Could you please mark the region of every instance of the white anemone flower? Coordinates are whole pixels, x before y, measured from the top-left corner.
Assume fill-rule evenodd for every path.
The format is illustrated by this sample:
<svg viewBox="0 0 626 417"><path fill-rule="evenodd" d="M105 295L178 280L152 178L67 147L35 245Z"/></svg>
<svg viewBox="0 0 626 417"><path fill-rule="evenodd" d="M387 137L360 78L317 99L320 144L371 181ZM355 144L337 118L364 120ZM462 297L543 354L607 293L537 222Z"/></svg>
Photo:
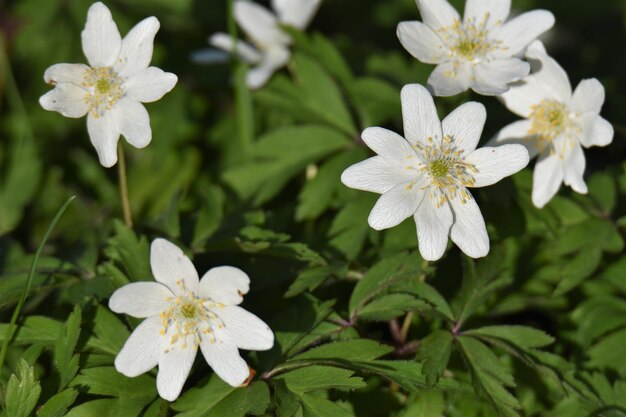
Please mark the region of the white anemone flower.
<svg viewBox="0 0 626 417"><path fill-rule="evenodd" d="M521 82L515 85L501 97L508 109L525 119L512 123L501 130L491 143L522 143L528 150L531 158L538 155L533 177L532 201L535 206L540 208L546 205L558 191L563 182L575 191L584 194L588 190L583 178L586 162L582 147L605 146L612 142L614 130L611 124L599 115L605 99L605 92L601 83L595 78L582 80L573 92L568 76L561 66L547 54L542 42L537 41L529 46L526 55L533 65L533 72Z"/></svg>
<svg viewBox="0 0 626 417"><path fill-rule="evenodd" d="M90 139L98 154L100 162L104 167L112 167L117 161L117 143L121 133L132 146L143 148L150 143L152 135L148 113L142 103L157 101L174 87L178 77L171 73L167 73L156 67L149 66L153 52L153 40L160 26L157 18L149 17L139 23L122 39L109 10L104 4L97 2L89 8L86 25L82 33L82 49L90 65L58 63L46 69L44 80L55 88L41 97L39 101L44 109L58 112L67 117L78 118L87 115L87 125Z"/></svg>
<svg viewBox="0 0 626 417"><path fill-rule="evenodd" d="M307 27L319 7L321 0L272 0L272 6L276 13L275 14L259 4L246 0L237 0L234 5L234 18L250 39L253 45L245 42L233 39L230 35L223 33L216 33L209 38L210 44L217 48L236 54L240 59L254 67L247 74L246 83L250 89L258 89L266 83L275 71L286 65L290 58L291 54L289 47L292 42L291 36L282 29L280 25L287 25L303 30Z"/></svg>
<svg viewBox="0 0 626 417"><path fill-rule="evenodd" d="M462 21L458 12L445 0L416 0L423 21L400 22L396 33L405 49L421 62L438 65L428 79L428 86L436 96L452 96L471 88L475 92L485 95L497 95L509 90L509 83L521 79L529 73L529 65L516 56L541 34L552 27L555 20L553 14L544 10L536 10L522 14L507 21L511 6L511 0L466 0L464 16Z"/></svg>
<svg viewBox="0 0 626 417"><path fill-rule="evenodd" d="M267 324L253 314L238 306L249 289L250 278L238 268L226 266L212 268L199 280L197 272L190 260L178 247L164 239L157 239L152 242L150 257L152 272L157 282L137 282L126 285L116 290L110 299L109 306L113 311L145 319L132 333L115 359L115 368L125 376L134 377L146 372L158 364L157 387L160 396L169 401L175 400L179 395L190 371L199 347L206 361L219 377L232 386L241 386L250 375L249 367L239 354L238 349L255 350L268 350L273 346L274 336Z"/></svg>
<svg viewBox="0 0 626 417"><path fill-rule="evenodd" d="M488 186L524 168L529 160L528 153L522 145L514 144L476 149L486 118L486 112L482 103L470 102L461 105L440 122L432 97L421 84L406 85L402 90L401 97L405 137L379 127L368 127L362 134L362 140L378 155L346 168L341 177L342 182L349 187L382 194L369 215L368 224L376 230L392 228L413 215L416 225L419 250L425 260L437 260L444 254L449 237L467 255L475 258L487 255L489 248L489 240L483 217L477 204L467 188Z"/></svg>

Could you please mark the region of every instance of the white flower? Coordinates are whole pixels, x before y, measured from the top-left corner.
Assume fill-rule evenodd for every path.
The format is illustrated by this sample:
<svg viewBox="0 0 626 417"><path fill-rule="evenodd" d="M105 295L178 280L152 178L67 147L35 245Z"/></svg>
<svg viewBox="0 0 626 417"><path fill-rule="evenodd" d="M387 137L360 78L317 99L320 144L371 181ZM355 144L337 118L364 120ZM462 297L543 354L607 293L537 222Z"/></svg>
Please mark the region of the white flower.
<svg viewBox="0 0 626 417"><path fill-rule="evenodd" d="M416 223L420 254L427 260L437 260L444 254L449 236L470 257L483 257L489 252L489 239L480 209L466 187L481 187L493 184L525 167L529 160L528 153L523 146L512 144L495 148L487 147L476 149L486 118L486 112L483 104L472 102L461 105L440 122L431 94L422 85L414 84L402 88L401 97L405 138L391 131L378 127L367 128L362 134L363 141L378 155L347 168L341 176L342 182L349 187L382 194L369 215L368 223L376 230L386 229L397 225L412 215Z"/></svg>
<svg viewBox="0 0 626 417"><path fill-rule="evenodd" d="M135 282L116 290L108 302L111 310L140 318L146 318L133 332L115 359L116 370L131 378L146 372L158 364L157 387L160 397L172 401L178 397L192 366L199 346L205 359L218 376L233 387L244 383L250 374L247 364L239 355L238 349L257 350L268 350L273 346L274 338L272 331L262 320L238 306L249 289L249 277L242 271L234 267L224 266L212 268L199 280L196 270L187 256L176 246L164 239L157 239L152 242L150 257L152 271L157 282Z"/></svg>
<svg viewBox="0 0 626 417"><path fill-rule="evenodd" d="M501 97L509 110L525 119L511 124L502 129L491 142L498 143L521 143L527 148L531 157L539 156L534 169L532 199L534 205L540 208L547 204L557 192L563 182L579 193L587 193L587 187L583 178L586 163L582 147L605 146L612 142L614 131L612 125L599 115L605 96L604 88L596 78L581 80L573 93L567 74L554 59L548 56L542 43L537 41L529 46L526 56L532 62L534 71L520 83L515 85Z"/></svg>
<svg viewBox="0 0 626 417"><path fill-rule="evenodd" d="M82 47L89 64L56 64L45 70L44 79L55 88L40 98L40 104L44 109L58 112L67 117L79 118L87 114L87 125L90 139L98 154L100 162L105 167L113 166L117 161L117 143L121 133L132 146L143 148L150 143L152 134L148 112L140 102L154 102L172 89L178 80L175 74L163 72L160 68L149 67L153 51L153 39L160 25L155 17L146 18L138 24L122 39L109 10L104 4L97 2L89 8L86 25L82 33Z"/></svg>
<svg viewBox="0 0 626 417"><path fill-rule="evenodd" d="M249 88L256 89L262 87L269 79L275 71L286 65L290 58L291 54L289 46L292 42L291 38L279 25L289 25L301 30L305 29L320 5L321 0L272 0L272 7L276 11L276 15L260 5L246 0L237 0L234 5L234 15L237 22L243 29L254 45L236 40L224 33L216 33L210 37L209 42L215 47L231 52L235 52L241 60L253 66L247 75L246 82Z"/></svg>
<svg viewBox="0 0 626 417"><path fill-rule="evenodd" d="M529 65L515 56L541 34L552 27L554 23L554 17L549 11L539 10L524 13L507 22L511 4L511 0L467 0L462 22L457 11L445 0L416 0L423 21L403 22L398 25L397 34L402 45L415 57L425 63L438 64L428 80L429 87L437 96L452 96L470 88L479 94L494 95L500 94L508 90L508 84L524 77L529 73Z"/></svg>

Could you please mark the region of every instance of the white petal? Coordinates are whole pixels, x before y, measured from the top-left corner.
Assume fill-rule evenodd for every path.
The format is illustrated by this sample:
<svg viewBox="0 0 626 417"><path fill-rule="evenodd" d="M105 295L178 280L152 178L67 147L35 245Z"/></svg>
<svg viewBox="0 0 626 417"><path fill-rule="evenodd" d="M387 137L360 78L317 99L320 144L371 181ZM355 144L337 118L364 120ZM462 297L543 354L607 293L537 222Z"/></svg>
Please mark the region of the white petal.
<svg viewBox="0 0 626 417"><path fill-rule="evenodd" d="M454 64L450 61L437 66L430 75L427 82L429 89L437 96L453 96L465 91L469 88L472 82L473 74L473 69L471 65L461 62Z"/></svg>
<svg viewBox="0 0 626 417"><path fill-rule="evenodd" d="M597 79L593 78L591 79L585 79L580 82L576 88L571 98L570 104L570 108L572 111L582 113L591 112L599 114L605 99L605 91L603 86Z"/></svg>
<svg viewBox="0 0 626 417"><path fill-rule="evenodd" d="M528 75L530 68L529 64L517 58L512 58L508 59L496 60L488 62L483 62L475 66L474 71L475 80L471 88L478 93L484 95L498 95L506 92L510 88L509 84L519 80Z"/></svg>
<svg viewBox="0 0 626 417"><path fill-rule="evenodd" d="M156 67L148 67L129 78L124 84L126 95L138 101L146 103L157 101L170 91L171 91L176 84L178 79L175 74L163 71Z"/></svg>
<svg viewBox="0 0 626 417"><path fill-rule="evenodd" d="M89 110L85 97L88 92L82 88L70 83L63 82L56 85L54 89L39 98L39 103L44 109L50 111L56 111L66 117L75 118L83 117Z"/></svg>
<svg viewBox="0 0 626 417"><path fill-rule="evenodd" d="M548 55L541 41L535 41L529 45L526 55L530 62L532 71L532 77L544 92L543 96L550 99L566 103L569 101L572 95L571 86L567 73L564 70L553 58Z"/></svg>
<svg viewBox="0 0 626 417"><path fill-rule="evenodd" d="M528 152L524 146L519 144L506 144L494 148L490 147L484 147L476 150L469 155L464 161L468 163L473 164L478 171L474 176L475 183L471 187L481 187L493 184L499 181L503 178L510 176L524 168L529 163L529 156Z"/></svg>
<svg viewBox="0 0 626 417"><path fill-rule="evenodd" d="M614 128L607 120L593 113L589 113L583 116L584 124L584 131L580 138L581 144L586 147L595 146L606 146L612 142L614 134Z"/></svg>
<svg viewBox="0 0 626 417"><path fill-rule="evenodd" d="M128 98L122 98L116 105L120 113L120 132L130 144L137 148L143 148L150 143L152 135L149 116L147 111L143 105L134 99Z"/></svg>
<svg viewBox="0 0 626 417"><path fill-rule="evenodd" d="M278 46L265 52L259 65L249 70L246 79L246 85L252 89L257 89L266 84L269 79L277 69L281 68L286 65L289 60L291 55L290 51L286 48Z"/></svg>
<svg viewBox="0 0 626 417"><path fill-rule="evenodd" d="M468 154L475 150L480 138L486 119L486 112L485 108L481 103L473 102L468 102L458 107L442 120L442 129L444 136L448 136L452 138L456 147Z"/></svg>
<svg viewBox="0 0 626 417"><path fill-rule="evenodd" d="M563 168L561 159L556 154L552 155L541 155L537 161L533 175L532 203L537 207L541 208L547 204L558 191L563 180Z"/></svg>
<svg viewBox="0 0 626 417"><path fill-rule="evenodd" d="M198 288L198 293L201 297L208 298L218 303L229 305L236 305L241 303L243 299L243 295L248 293L250 286L250 280L247 274L243 271L235 267L229 266L221 266L212 268L203 275Z"/></svg>
<svg viewBox="0 0 626 417"><path fill-rule="evenodd" d="M422 62L434 64L441 62L446 50L446 46L435 32L424 23L417 21L401 22L397 28L397 35L404 48L413 56Z"/></svg>
<svg viewBox="0 0 626 417"><path fill-rule="evenodd" d="M281 22L285 24L290 25L301 30L305 29L309 24L315 14L321 3L321 0L272 0L272 7L276 11Z"/></svg>
<svg viewBox="0 0 626 417"><path fill-rule="evenodd" d="M404 128L404 134L408 142L413 145L420 144L428 144L430 137L437 143L441 142L442 134L441 125L433 99L431 95L426 88L418 84L410 84L404 86L401 91L402 112Z"/></svg>
<svg viewBox="0 0 626 417"><path fill-rule="evenodd" d="M390 164L384 160L381 156L376 156L355 164L349 167L342 173L341 178L342 183L351 188L383 194L397 184L410 182L415 176L415 171L411 171L399 166Z"/></svg>
<svg viewBox="0 0 626 417"><path fill-rule="evenodd" d="M510 20L503 25L495 29L492 33L492 37L501 41L504 48L496 51L493 55L504 57L510 57L515 55L522 50L540 35L551 28L556 20L551 12L543 10L534 10L522 14Z"/></svg>
<svg viewBox="0 0 626 417"><path fill-rule="evenodd" d="M153 46L154 38L161 25L156 17L148 17L137 24L131 30L123 39L119 57L114 67L115 71L122 77L128 77L146 69L150 63L153 53Z"/></svg>
<svg viewBox="0 0 626 417"><path fill-rule="evenodd" d="M426 196L414 216L417 232L420 253L425 260L431 261L435 261L441 258L445 251L447 245L450 228L453 222L453 216L450 207L446 201L439 207L436 206L437 201L430 196ZM430 192L427 189L426 193Z"/></svg>
<svg viewBox="0 0 626 417"><path fill-rule="evenodd" d="M116 61L119 55L122 43L120 34L108 8L102 2L96 2L89 9L85 28L82 33L82 45L83 51L91 67L105 67L112 66Z"/></svg>
<svg viewBox="0 0 626 417"><path fill-rule="evenodd" d="M416 158L415 150L412 147L403 137L390 130L378 127L369 127L364 130L361 136L363 140L370 149L380 156L389 164L398 168L402 168L411 164L411 160Z"/></svg>
<svg viewBox="0 0 626 417"><path fill-rule="evenodd" d="M209 43L213 46L231 53L236 53L241 60L249 64L257 63L261 61L262 57L261 53L252 46L244 41L238 40L235 41L230 35L223 33L214 33L209 39Z"/></svg>
<svg viewBox="0 0 626 417"><path fill-rule="evenodd" d="M246 380L250 373L248 365L241 357L236 346L226 338L224 341L219 339L213 343L211 337L203 337L200 346L204 357L208 364L223 381L234 387L242 385Z"/></svg>
<svg viewBox="0 0 626 417"><path fill-rule="evenodd" d="M179 247L168 241L161 238L157 238L151 243L150 260L152 272L156 280L167 286L173 293L178 295L183 293L182 285L192 292L196 294L199 281L197 272L194 266L190 260Z"/></svg>
<svg viewBox="0 0 626 417"><path fill-rule="evenodd" d="M224 329L227 334L229 339L240 349L260 351L272 349L274 342L274 336L271 330L267 324L255 315L238 306L228 306L214 311L224 323Z"/></svg>
<svg viewBox="0 0 626 417"><path fill-rule="evenodd" d="M157 365L162 347L162 337L160 333L162 326L161 320L157 315L146 319L141 323L135 329L127 340L115 359L115 367L117 371L128 377L135 377L148 371Z"/></svg>
<svg viewBox="0 0 626 417"><path fill-rule="evenodd" d="M96 117L89 113L87 119L87 127L91 142L97 152L101 164L105 167L112 167L117 161L117 144L120 136L119 119L117 108L113 108L104 112L103 115Z"/></svg>
<svg viewBox="0 0 626 417"><path fill-rule="evenodd" d="M109 303L109 308L116 313L124 313L138 318L142 318L159 315L163 311L167 310L172 302L173 294L165 285L154 282L135 282L126 285L116 290L111 296Z"/></svg>
<svg viewBox="0 0 626 417"><path fill-rule="evenodd" d="M480 210L473 197L468 200L463 200L457 197L449 200L454 217L454 222L450 231L450 239L467 255L474 258L486 256L489 251L490 244L484 220Z"/></svg>
<svg viewBox="0 0 626 417"><path fill-rule="evenodd" d="M535 145L535 141L531 140L528 133L532 126L532 121L525 119L511 123L503 128L488 142L487 146L496 146L504 144L519 144L525 147L528 152L530 159L534 158L539 151Z"/></svg>
<svg viewBox="0 0 626 417"><path fill-rule="evenodd" d="M250 38L257 44L266 45L285 45L289 44L291 40L289 36L279 28L277 19L273 14L264 7L256 3L246 0L236 0L234 7L235 18L239 24Z"/></svg>
<svg viewBox="0 0 626 417"><path fill-rule="evenodd" d="M588 192L587 187L583 178L586 164L585 157L582 148L579 144L575 143L564 161L564 183L569 186L578 193L585 194Z"/></svg>
<svg viewBox="0 0 626 417"><path fill-rule="evenodd" d="M395 186L388 191L381 195L370 213L368 220L369 225L376 230L381 230L393 227L399 224L406 219L414 215L424 197L424 193L420 184L404 183Z"/></svg>
<svg viewBox="0 0 626 417"><path fill-rule="evenodd" d="M431 28L436 30L440 28L453 26L456 22L460 22L460 17L457 11L449 4L447 0L417 0L417 4L423 22Z"/></svg>
<svg viewBox="0 0 626 417"><path fill-rule="evenodd" d="M161 354L159 358L159 368L157 376L157 389L160 396L167 401L174 401L179 395L189 374L197 352L191 336L188 337L187 347L183 349L180 343L173 348Z"/></svg>
<svg viewBox="0 0 626 417"><path fill-rule="evenodd" d="M501 25L505 22L509 14L511 6L511 0L467 0L465 5L464 16L464 22L473 24L476 26L484 27L485 29L490 30L494 27Z"/></svg>
<svg viewBox="0 0 626 417"><path fill-rule="evenodd" d="M44 74L44 79L46 83L53 85L60 83L71 83L80 86L84 80L84 76L89 67L83 64L67 64L63 63L61 64L55 64L47 69Z"/></svg>

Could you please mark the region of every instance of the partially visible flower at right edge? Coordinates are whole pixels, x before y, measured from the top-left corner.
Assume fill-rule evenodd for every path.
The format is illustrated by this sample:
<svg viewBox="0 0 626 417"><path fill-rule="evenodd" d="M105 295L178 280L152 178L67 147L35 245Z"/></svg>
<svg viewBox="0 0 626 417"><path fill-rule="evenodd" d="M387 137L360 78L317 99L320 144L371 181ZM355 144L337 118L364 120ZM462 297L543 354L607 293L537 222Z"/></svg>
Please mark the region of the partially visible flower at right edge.
<svg viewBox="0 0 626 417"><path fill-rule="evenodd" d="M505 127L492 139L491 144L520 143L528 149L531 158L539 156L534 169L532 196L533 204L539 208L545 206L558 191L563 182L575 191L584 195L587 191L587 186L583 178L586 162L582 147L606 146L612 142L614 130L611 124L599 115L605 99L605 91L601 83L595 78L582 80L573 92L567 74L559 64L548 55L542 43L537 41L529 46L526 56L533 65L533 72L521 82L516 84L506 93L501 96L507 108L514 113L524 118Z"/></svg>
<svg viewBox="0 0 626 417"><path fill-rule="evenodd" d="M397 29L398 38L405 49L421 62L437 65L428 80L428 87L436 96L451 96L470 89L482 95L497 95L508 91L510 83L521 79L529 73L529 65L518 57L531 42L554 25L555 18L548 10L534 10L509 19L511 0L466 0L463 19L447 0L416 0L423 21L400 22Z"/></svg>
<svg viewBox="0 0 626 417"><path fill-rule="evenodd" d="M256 3L246 0L237 0L234 5L234 16L236 21L252 41L253 45L233 38L225 33L215 33L209 39L209 43L213 46L231 53L236 53L239 59L252 66L246 77L246 83L249 88L257 89L265 85L274 72L286 65L291 56L290 46L292 42L291 37L279 25L288 25L303 31L308 25L319 7L321 0L272 0L272 6L276 14Z"/></svg>

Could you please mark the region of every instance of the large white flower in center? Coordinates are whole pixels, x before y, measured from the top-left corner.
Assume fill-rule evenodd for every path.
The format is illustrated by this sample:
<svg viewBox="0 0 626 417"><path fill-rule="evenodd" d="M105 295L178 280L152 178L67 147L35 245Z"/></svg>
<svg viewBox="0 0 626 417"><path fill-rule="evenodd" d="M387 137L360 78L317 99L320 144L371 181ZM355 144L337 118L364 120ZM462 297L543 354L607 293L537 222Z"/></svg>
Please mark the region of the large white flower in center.
<svg viewBox="0 0 626 417"><path fill-rule="evenodd" d="M199 347L207 362L220 378L232 386L238 386L244 383L250 374L247 364L239 355L238 349L255 350L268 350L273 346L274 338L272 331L262 320L238 306L249 289L250 278L242 271L234 267L226 266L212 268L199 280L196 270L187 256L176 246L164 239L155 239L151 246L151 268L157 282L134 282L119 289L111 296L109 304L112 311L146 319L132 333L115 360L116 370L131 378L146 372L158 364L157 387L160 397L172 401L178 397L192 366Z"/></svg>
<svg viewBox="0 0 626 417"><path fill-rule="evenodd" d="M438 65L428 79L428 84L436 96L449 96L457 94L470 88L480 94L489 95L497 95L507 91L511 82L521 79L529 73L529 64L515 56L541 34L552 27L555 20L553 14L544 10L537 10L525 13L507 21L511 5L511 0L466 0L463 21L455 9L445 0L416 0L423 21L403 22L398 25L397 32L400 42L413 56L423 62Z"/></svg>
<svg viewBox="0 0 626 417"><path fill-rule="evenodd" d="M516 84L501 97L505 104L511 111L525 119L512 123L501 130L493 140L494 143L520 143L527 147L531 157L539 155L534 170L532 196L533 204L540 208L549 202L559 189L563 182L575 191L583 194L588 191L583 177L586 163L582 147L605 146L612 142L614 130L611 124L599 115L606 94L601 83L595 78L582 80L573 92L567 74L554 59L549 56L541 42L537 41L529 46L526 56L533 63L534 71L521 82Z"/></svg>
<svg viewBox="0 0 626 417"><path fill-rule="evenodd" d="M177 76L155 67L149 67L153 51L153 40L160 26L159 21L154 17L147 18L139 23L122 39L109 10L104 4L97 2L89 8L86 25L82 35L82 47L89 64L56 64L45 70L44 79L55 88L40 98L40 104L44 109L58 112L67 117L78 118L87 115L87 125L90 139L98 154L100 162L105 167L113 166L117 161L117 143L121 133L132 146L143 148L150 143L152 135L148 113L141 103L154 102L172 89L177 81Z"/></svg>
<svg viewBox="0 0 626 417"><path fill-rule="evenodd" d="M272 6L276 13L275 14L259 4L246 0L237 0L234 5L234 16L237 22L247 34L254 45L235 40L225 33L216 33L210 37L209 42L215 47L237 54L240 59L254 67L247 74L246 84L253 89L261 88L269 79L275 71L286 65L291 55L289 45L293 42L288 33L283 30L280 25L288 25L301 30L306 28L320 5L321 0L272 0Z"/></svg>
<svg viewBox="0 0 626 417"><path fill-rule="evenodd" d="M528 153L523 146L515 144L506 145L495 148L487 147L476 149L486 118L485 108L481 103L471 102L461 105L440 122L431 94L422 85L414 84L402 88L401 96L405 138L391 131L377 127L367 128L362 135L364 142L378 155L347 168L341 176L342 183L350 187L382 194L372 210L368 219L370 226L377 230L394 227L412 215L415 220L420 253L427 260L437 260L444 254L449 236L470 257L481 257L487 255L489 248L489 240L483 218L479 208L467 188L488 186L518 171L527 165L529 158Z"/></svg>

